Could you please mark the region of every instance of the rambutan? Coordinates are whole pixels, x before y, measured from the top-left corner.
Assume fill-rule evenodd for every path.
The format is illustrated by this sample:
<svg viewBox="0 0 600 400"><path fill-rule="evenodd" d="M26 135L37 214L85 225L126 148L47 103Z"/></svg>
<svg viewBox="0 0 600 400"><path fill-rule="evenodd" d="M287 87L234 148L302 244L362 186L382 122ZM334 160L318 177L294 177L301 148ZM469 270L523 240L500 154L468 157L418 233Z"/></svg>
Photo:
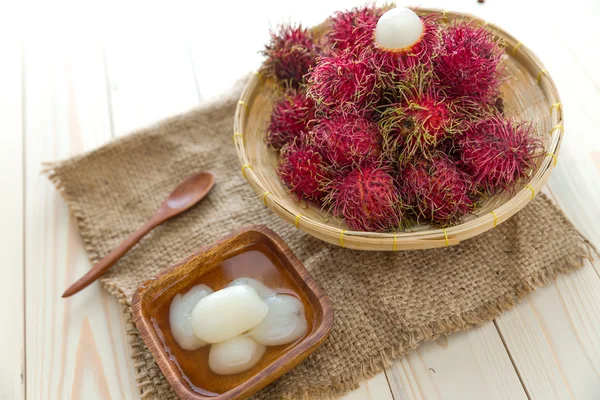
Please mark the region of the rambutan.
<svg viewBox="0 0 600 400"><path fill-rule="evenodd" d="M486 118L472 122L458 141L462 163L466 172L472 176L475 184L489 193L493 194L501 190L512 191L518 183L525 181L536 165L536 160L543 148L541 141L534 134L534 129L532 124L528 122L517 122L511 119L491 115Z"/></svg>
<svg viewBox="0 0 600 400"><path fill-rule="evenodd" d="M340 51L349 50L351 51L357 48L364 48L372 45L373 41L374 30L380 17L390 6L379 7L368 6L358 7L349 10L337 12L330 18L331 26L325 37L326 47Z"/></svg>
<svg viewBox="0 0 600 400"><path fill-rule="evenodd" d="M313 40L313 37L310 31L300 25L281 25L276 32L271 32L271 40L265 47L263 53L266 57L262 70L268 75L285 82L288 86L297 87L303 82L304 75L308 73L309 69L315 65L318 49Z"/></svg>
<svg viewBox="0 0 600 400"><path fill-rule="evenodd" d="M480 103L489 103L492 98L497 96L503 68L502 60L503 54L503 46L493 33L484 27L465 22L461 22L450 26L443 31L438 55L433 62L436 75L439 79L439 83L448 95L454 97L467 96L472 99L479 99Z"/></svg>
<svg viewBox="0 0 600 400"><path fill-rule="evenodd" d="M388 231L399 227L401 219L400 211L398 205L398 193L394 183L394 179L389 171L384 167L372 163L354 168L344 175L338 176L333 182L333 188L325 202L331 205L333 214L344 218L346 223L351 229L363 231Z"/></svg>
<svg viewBox="0 0 600 400"><path fill-rule="evenodd" d="M421 158L403 166L398 177L400 196L405 204L417 218L417 222L427 221L439 226L447 226L457 222L474 208L473 200L468 196L472 193L472 186L469 176L458 169L453 161L446 155L441 152L430 158Z"/></svg>
<svg viewBox="0 0 600 400"><path fill-rule="evenodd" d="M297 141L292 141L283 147L280 154L280 160L277 172L284 183L300 199L305 199L311 201L319 202L326 194L325 188L330 178L329 167L315 146L308 143L301 143Z"/></svg>
<svg viewBox="0 0 600 400"><path fill-rule="evenodd" d="M400 82L404 81L412 74L414 69L418 67L425 71L432 68L431 61L437 56L440 40L440 26L437 21L438 15L433 14L428 16L420 17L423 24L423 33L416 43L406 48L400 49L392 49L380 48L375 45L374 56L376 63L379 67L378 71L381 79L385 87L394 87Z"/></svg>
<svg viewBox="0 0 600 400"><path fill-rule="evenodd" d="M377 124L365 118L359 116L348 114L340 114L330 118L322 119L315 127L312 132L318 147L330 162L335 166L341 167L353 164L360 164L367 160L373 160L380 156L382 137Z"/></svg>
<svg viewBox="0 0 600 400"><path fill-rule="evenodd" d="M334 52L327 56L319 57L317 63L308 76L308 95L314 99L317 109L327 114L338 113L344 113L362 115L368 115L372 113L379 99L379 89L377 85L378 79L374 62L371 51L367 49L356 53L348 51Z"/></svg>
<svg viewBox="0 0 600 400"><path fill-rule="evenodd" d="M313 100L305 95L305 93L297 91L285 94L274 104L268 129L267 136L267 141L275 150L279 150L283 146L296 138L301 139L301 136L305 134L311 129L315 122L315 109Z"/></svg>
<svg viewBox="0 0 600 400"><path fill-rule="evenodd" d="M457 117L460 113L456 104L452 101L445 98L441 92L429 84L428 73L419 77L415 83L398 85L397 90L400 95L400 101L394 104L387 104L380 116L379 124L383 137L383 152L394 161L400 158L408 159L418 154L429 155L442 141L455 135L461 130L462 125Z"/></svg>

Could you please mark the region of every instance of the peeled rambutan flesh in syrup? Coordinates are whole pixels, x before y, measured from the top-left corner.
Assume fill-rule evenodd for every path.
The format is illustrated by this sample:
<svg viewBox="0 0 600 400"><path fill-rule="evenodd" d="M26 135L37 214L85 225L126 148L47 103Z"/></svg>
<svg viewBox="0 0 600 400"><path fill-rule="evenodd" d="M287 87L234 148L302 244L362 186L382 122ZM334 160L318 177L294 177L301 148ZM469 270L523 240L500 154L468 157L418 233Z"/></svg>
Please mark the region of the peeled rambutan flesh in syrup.
<svg viewBox="0 0 600 400"><path fill-rule="evenodd" d="M457 222L474 208L474 204L469 195L473 193L472 186L469 176L457 168L455 163L445 154L440 153L429 159L422 158L406 165L401 169L398 177L400 196L405 204L417 218L417 222L427 221L442 226L447 226Z"/></svg>
<svg viewBox="0 0 600 400"><path fill-rule="evenodd" d="M434 61L434 70L439 79L439 84L443 87L447 94L454 97L467 96L473 99L479 99L480 103L488 102L497 95L502 72L502 62L503 50L499 42L492 33L484 27L480 27L470 23L456 23L443 31L439 52Z"/></svg>
<svg viewBox="0 0 600 400"><path fill-rule="evenodd" d="M347 114L341 114L335 116L330 119L326 118L321 120L315 127L312 132L315 138L316 143L321 151L334 166L339 167L347 166L353 164L359 164L367 160L375 160L380 156L382 139L378 124L367 119L359 116Z"/></svg>
<svg viewBox="0 0 600 400"><path fill-rule="evenodd" d="M268 75L285 82L288 86L297 87L303 82L304 75L308 73L309 69L315 65L318 50L313 41L312 33L300 25L295 26L289 25L281 25L276 32L271 32L271 40L265 47L263 53L266 57L263 70Z"/></svg>
<svg viewBox="0 0 600 400"><path fill-rule="evenodd" d="M315 120L315 109L313 100L300 91L296 91L285 94L274 104L267 133L267 141L275 150L279 150L283 146L296 138L300 140L311 128L314 124Z"/></svg>
<svg viewBox="0 0 600 400"><path fill-rule="evenodd" d="M379 89L377 85L378 79L373 57L370 50L364 50L359 53L355 53L348 51L334 52L327 56L319 57L317 64L311 71L308 77L308 95L314 99L317 109L327 114L338 113L345 113L363 115L368 115L372 113L379 99Z"/></svg>
<svg viewBox="0 0 600 400"><path fill-rule="evenodd" d="M533 126L527 122L517 122L513 120L493 115L486 118L472 122L468 128L458 141L461 157L461 161L465 169L473 178L475 184L489 193L495 193L501 190L510 191L514 190L515 185L526 179L534 168L536 163L536 158L542 150L542 142L533 135Z"/></svg>
<svg viewBox="0 0 600 400"><path fill-rule="evenodd" d="M389 231L399 227L401 218L398 206L398 195L392 175L383 167L373 163L352 169L349 173L337 177L333 183L333 189L326 202L331 203L333 214L344 218L347 225L353 230L368 231Z"/></svg>
<svg viewBox="0 0 600 400"><path fill-rule="evenodd" d="M378 72L385 87L394 87L398 83L408 78L413 72L414 68L431 69L431 61L437 56L440 40L440 25L436 22L437 15L434 14L429 16L420 18L423 24L423 33L416 43L406 48L400 49L390 49L375 47L374 56L376 63L379 67Z"/></svg>
<svg viewBox="0 0 600 400"><path fill-rule="evenodd" d="M388 7L379 8L366 6L354 8L350 10L337 12L330 18L331 23L331 27L329 31L326 35L326 46L339 51L347 50L353 50L357 47L367 47L373 43L373 36L376 25L380 17Z"/></svg>
<svg viewBox="0 0 600 400"><path fill-rule="evenodd" d="M325 188L329 180L329 169L322 156L315 147L310 144L293 141L282 148L280 155L280 160L277 172L281 179L298 198L318 202L326 195Z"/></svg>
<svg viewBox="0 0 600 400"><path fill-rule="evenodd" d="M398 103L388 105L382 113L379 123L383 137L383 150L388 157L395 161L401 158L410 158L419 154L429 154L444 140L455 135L460 129L460 125L455 116L452 102L445 99L433 90L422 91L418 89L403 89L404 99Z"/></svg>

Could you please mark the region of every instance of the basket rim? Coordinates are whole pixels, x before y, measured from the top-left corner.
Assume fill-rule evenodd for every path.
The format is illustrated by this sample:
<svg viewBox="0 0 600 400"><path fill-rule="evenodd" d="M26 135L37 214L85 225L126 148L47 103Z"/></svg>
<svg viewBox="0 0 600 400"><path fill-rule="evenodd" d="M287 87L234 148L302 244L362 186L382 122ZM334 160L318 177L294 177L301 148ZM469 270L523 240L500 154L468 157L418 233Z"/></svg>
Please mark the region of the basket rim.
<svg viewBox="0 0 600 400"><path fill-rule="evenodd" d="M249 101L257 85L265 78L256 71L244 88L237 105L234 120L234 131L233 140L241 167L241 173L264 203L269 208L277 215L298 228L324 241L343 247L362 250L386 250L390 251L444 247L452 246L495 227L508 219L522 209L541 191L556 163L564 133L564 123L562 105L555 83L539 58L527 47L504 30L472 14L449 11L433 8L418 7L414 10L421 15L440 13L446 18L469 20L488 27L506 42L506 53L511 52L513 57L517 54L537 68L537 82L547 99L551 99L553 103L550 109L552 131L545 147L545 154L542 163L534 172L527 183L504 203L490 212L476 216L468 221L445 228L432 228L421 231L379 232L369 232L338 228L315 219L294 212L288 208L285 201L270 194L254 171L248 161L243 134L244 123L246 119Z"/></svg>

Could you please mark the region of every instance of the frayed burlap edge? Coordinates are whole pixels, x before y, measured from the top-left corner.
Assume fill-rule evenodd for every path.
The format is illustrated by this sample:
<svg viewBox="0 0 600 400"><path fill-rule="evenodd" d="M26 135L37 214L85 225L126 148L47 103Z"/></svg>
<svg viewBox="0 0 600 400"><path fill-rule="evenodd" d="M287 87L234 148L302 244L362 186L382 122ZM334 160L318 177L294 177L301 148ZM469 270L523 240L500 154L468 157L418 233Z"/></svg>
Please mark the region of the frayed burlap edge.
<svg viewBox="0 0 600 400"><path fill-rule="evenodd" d="M288 394L284 399L326 399L335 398L358 388L360 382L367 380L380 373L394 361L415 348L422 342L435 340L439 337L480 325L495 318L503 312L512 308L524 297L538 288L549 284L561 273L572 272L582 267L585 260L592 260L592 252L599 254L594 245L575 228L559 207L543 194L541 194L542 200L557 211L564 222L572 226L581 244L580 253L562 263L557 261L541 269L535 274L524 278L510 290L494 300L474 309L424 327L413 332L407 332L397 339L397 343L384 349L359 368L349 369L347 375L325 388L313 388ZM121 305L129 344L133 351L131 355L136 376L136 382L140 390L142 399L168 392L170 387L160 386L160 371L158 365L153 360L134 323L130 308L131 302L115 283L103 278L102 283L108 292L117 298ZM81 210L71 200L57 172L61 166L61 162L45 164L43 172L49 178L65 201L70 205L69 209L76 222L90 260L93 264L100 260L89 234L89 223L85 219ZM167 380L161 379L164 386Z"/></svg>

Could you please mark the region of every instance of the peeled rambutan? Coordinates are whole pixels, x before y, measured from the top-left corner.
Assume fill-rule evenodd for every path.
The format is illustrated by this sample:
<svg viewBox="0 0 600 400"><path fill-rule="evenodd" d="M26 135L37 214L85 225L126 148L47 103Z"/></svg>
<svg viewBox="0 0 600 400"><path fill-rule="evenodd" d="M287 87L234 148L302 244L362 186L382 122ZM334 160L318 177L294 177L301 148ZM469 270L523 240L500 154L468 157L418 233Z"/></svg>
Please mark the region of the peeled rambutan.
<svg viewBox="0 0 600 400"><path fill-rule="evenodd" d="M368 115L372 113L379 99L378 78L371 50L366 49L356 53L348 51L334 52L327 56L319 57L317 64L308 75L308 95L314 98L317 109L327 114L338 113L344 113L362 115Z"/></svg>
<svg viewBox="0 0 600 400"><path fill-rule="evenodd" d="M329 166L326 163L323 157L317 150L317 148L309 143L302 143L298 141L292 141L283 147L280 154L280 160L277 172L279 176L286 186L300 199L318 202L326 195L325 187L326 187L330 178Z"/></svg>
<svg viewBox="0 0 600 400"><path fill-rule="evenodd" d="M512 191L518 183L525 181L535 166L536 160L543 148L541 141L534 134L534 129L532 124L528 122L517 122L511 119L493 115L473 122L460 137L458 143L463 167L473 178L474 183L492 195L500 190Z"/></svg>
<svg viewBox="0 0 600 400"><path fill-rule="evenodd" d="M375 163L371 163L354 168L346 174L337 177L332 183L333 188L326 200L332 207L333 214L344 218L347 225L353 230L368 231L389 231L399 227L401 219L400 211L398 205L398 193L392 176L389 170Z"/></svg>
<svg viewBox="0 0 600 400"><path fill-rule="evenodd" d="M380 117L379 124L383 137L383 151L391 160L409 159L418 154L429 155L442 142L460 132L462 125L457 117L460 113L455 103L445 98L441 92L427 83L427 74L420 77L416 84L398 85L397 89L400 94L400 102L386 105Z"/></svg>
<svg viewBox="0 0 600 400"><path fill-rule="evenodd" d="M339 51L348 50L353 50L358 47L367 47L372 45L374 30L381 15L390 7L386 6L380 8L371 6L363 6L344 11L337 12L330 18L331 26L325 37L327 48L334 49Z"/></svg>
<svg viewBox="0 0 600 400"><path fill-rule="evenodd" d="M267 136L268 143L276 150L281 149L284 145L297 138L299 139L311 129L315 122L315 109L313 100L305 95L303 92L295 91L290 93L285 94L274 104L268 129Z"/></svg>
<svg viewBox="0 0 600 400"><path fill-rule="evenodd" d="M416 217L418 222L427 221L440 226L447 226L457 222L474 208L474 203L470 196L473 192L469 176L457 168L456 164L446 155L441 152L430 158L420 158L404 165L399 174L398 180L400 195L404 203Z"/></svg>
<svg viewBox="0 0 600 400"><path fill-rule="evenodd" d="M262 69L266 74L285 82L288 86L297 87L303 82L303 77L315 63L318 51L310 31L300 25L281 25L276 32L271 32L271 39L262 53L267 57Z"/></svg>
<svg viewBox="0 0 600 400"><path fill-rule="evenodd" d="M312 132L316 143L320 150L334 166L341 167L353 164L360 164L367 160L373 160L380 156L382 138L377 123L371 121L365 118L359 116L347 114L340 114L330 118L325 118L319 121Z"/></svg>
<svg viewBox="0 0 600 400"><path fill-rule="evenodd" d="M502 43L487 28L465 22L461 22L450 26L442 32L441 42L438 54L433 63L435 73L439 80L440 85L448 95L454 97L467 96L472 99L479 99L480 103L489 103L492 98L497 96L503 68L502 60L503 52Z"/></svg>
<svg viewBox="0 0 600 400"><path fill-rule="evenodd" d="M434 14L428 16L420 17L423 24L423 32L418 41L409 47L401 49L388 49L375 46L374 54L376 61L380 78L385 87L394 87L400 82L404 81L412 74L414 69L418 67L425 70L432 68L431 63L433 59L437 56L440 40L440 26L437 21L438 15Z"/></svg>

